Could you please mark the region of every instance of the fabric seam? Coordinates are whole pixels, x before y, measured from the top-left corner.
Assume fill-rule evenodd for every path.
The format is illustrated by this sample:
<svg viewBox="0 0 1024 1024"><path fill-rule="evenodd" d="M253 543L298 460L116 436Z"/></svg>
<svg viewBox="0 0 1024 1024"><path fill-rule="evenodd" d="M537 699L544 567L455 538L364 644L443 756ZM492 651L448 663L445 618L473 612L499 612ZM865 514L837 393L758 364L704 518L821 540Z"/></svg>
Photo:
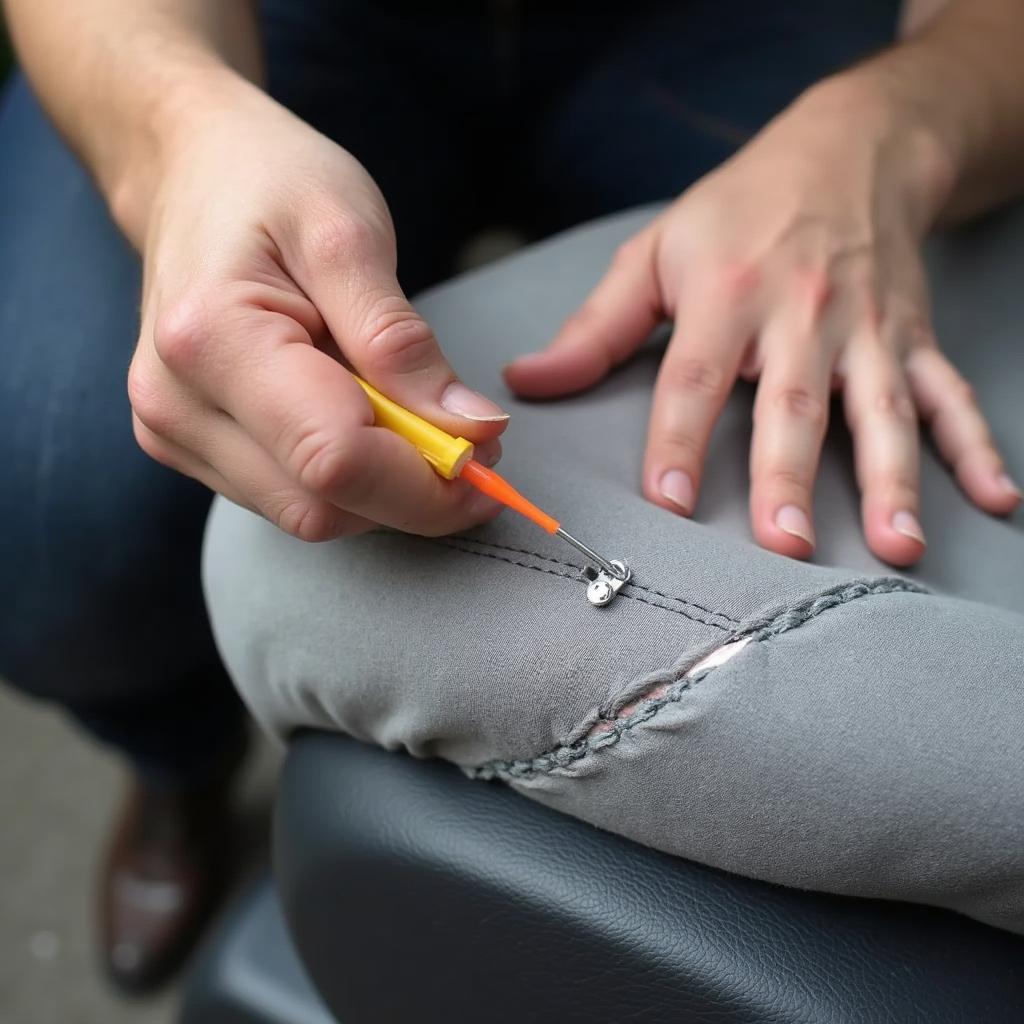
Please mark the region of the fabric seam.
<svg viewBox="0 0 1024 1024"><path fill-rule="evenodd" d="M728 633L741 624L739 620L725 614L635 583L628 583L619 593L618 597L638 601L679 615L690 620ZM532 564L490 551L477 550L444 538L422 538L430 543L475 556L489 558L567 579L578 580L582 578L582 571L579 566L523 549L514 548L463 538L458 540L511 552L521 553L537 559L573 570L569 572ZM656 595L676 603L703 611L730 624L726 625L699 616L685 610L658 602L635 591Z"/></svg>
<svg viewBox="0 0 1024 1024"><path fill-rule="evenodd" d="M570 768L582 759L617 743L625 734L649 721L667 706L679 702L685 693L715 670L713 666L693 677L685 676L697 659L692 659L689 663L676 669L668 680L669 688L656 698L641 699L636 708L625 717L617 717L614 709L598 716L583 735L574 742L565 743L528 759L511 760L495 759L463 770L471 777L478 779L520 779ZM902 592L928 594L926 589L910 581L896 577L884 577L871 581L858 581L840 585L813 597L751 622L725 640L730 643L747 638L754 642L765 642L801 626L833 608L864 597ZM595 734L591 729L598 724L606 727Z"/></svg>
<svg viewBox="0 0 1024 1024"><path fill-rule="evenodd" d="M638 589L687 606L725 620L737 626L741 625L742 621L715 609L709 608L691 600L668 594L648 586L631 582L628 586L633 589ZM582 571L579 566L550 556L542 555L537 552L489 541L484 541L469 537L458 537L454 539L486 547L528 555L544 561L574 569L578 572Z"/></svg>

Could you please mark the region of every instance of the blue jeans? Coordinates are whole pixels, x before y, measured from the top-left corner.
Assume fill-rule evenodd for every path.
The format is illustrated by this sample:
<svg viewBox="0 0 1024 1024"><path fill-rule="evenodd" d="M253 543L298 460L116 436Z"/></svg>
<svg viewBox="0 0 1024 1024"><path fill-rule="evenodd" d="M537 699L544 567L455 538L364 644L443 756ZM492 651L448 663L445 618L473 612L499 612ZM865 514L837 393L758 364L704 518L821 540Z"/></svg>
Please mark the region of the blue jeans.
<svg viewBox="0 0 1024 1024"><path fill-rule="evenodd" d="M401 280L410 293L449 274L458 245L479 225L513 222L535 237L619 208L673 196L716 165L811 82L890 40L897 6L892 1L773 5L731 2L478 5L349 2L271 0L263 5L270 89L281 101L360 158L382 187L397 225ZM25 692L62 703L91 733L115 746L152 778L177 782L205 775L235 745L243 727L243 716L213 644L199 583L199 548L210 497L203 487L151 462L135 447L124 384L138 325L139 262L112 225L92 184L49 126L23 79L14 79L0 102L0 316L4 361L0 382L0 580L6 607L0 619L0 674Z"/></svg>

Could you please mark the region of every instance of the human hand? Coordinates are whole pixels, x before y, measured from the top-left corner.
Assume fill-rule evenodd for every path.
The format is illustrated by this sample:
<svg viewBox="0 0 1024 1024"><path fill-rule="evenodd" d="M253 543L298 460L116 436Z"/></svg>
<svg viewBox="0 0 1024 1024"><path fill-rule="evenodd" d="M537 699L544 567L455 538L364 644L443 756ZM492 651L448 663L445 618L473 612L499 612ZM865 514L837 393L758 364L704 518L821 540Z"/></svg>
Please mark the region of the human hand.
<svg viewBox="0 0 1024 1024"><path fill-rule="evenodd" d="M967 495L989 513L1009 514L1020 501L966 382L940 351L931 327L920 245L951 187L950 174L932 139L879 102L838 80L813 90L721 168L692 187L646 229L622 246L605 277L545 351L521 357L506 368L506 383L521 396L547 399L588 388L632 354L662 319L675 320L655 389L643 475L643 491L652 502L686 516L694 511L710 434L737 377L758 381L750 464L752 528L759 544L784 554L806 558L814 549L812 493L833 390L840 390L854 446L865 536L876 556L906 566L921 557L925 543L919 517L919 417L928 424L936 443Z"/></svg>
<svg viewBox="0 0 1024 1024"><path fill-rule="evenodd" d="M189 475L304 540L322 540L384 524L420 534L445 534L493 517L499 507L464 482L442 480L407 441L374 425L369 402L341 360L393 399L447 431L478 443L477 459L496 462L507 417L497 405L460 383L429 328L407 301L396 280L396 243L386 204L370 177L353 157L246 83L239 81L177 140L161 169L145 218L128 202L123 220L143 220L144 278L141 331L128 382L137 442L155 459Z"/></svg>

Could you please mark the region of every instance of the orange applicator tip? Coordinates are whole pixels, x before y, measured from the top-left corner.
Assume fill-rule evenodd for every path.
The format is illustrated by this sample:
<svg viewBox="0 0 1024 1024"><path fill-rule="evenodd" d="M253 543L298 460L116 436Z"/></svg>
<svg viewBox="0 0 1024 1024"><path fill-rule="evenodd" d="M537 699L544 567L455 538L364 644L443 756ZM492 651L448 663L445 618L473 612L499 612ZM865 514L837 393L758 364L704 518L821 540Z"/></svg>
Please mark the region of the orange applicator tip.
<svg viewBox="0 0 1024 1024"><path fill-rule="evenodd" d="M564 540L599 566L614 579L625 582L630 578L628 570L606 559L562 528L559 522L528 500L499 475L474 460L468 460L458 475L484 493L520 513L548 532Z"/></svg>
<svg viewBox="0 0 1024 1024"><path fill-rule="evenodd" d="M464 438L454 437L388 398L357 376L353 376L366 395L372 409L376 426L389 429L413 444L439 475L449 480L459 476L487 495L520 513L548 532L566 541L621 584L629 579L629 570L621 563L614 563L604 558L562 528L559 522L529 501L498 474L471 459L474 445ZM590 599L597 604L605 604L610 598Z"/></svg>
<svg viewBox="0 0 1024 1024"><path fill-rule="evenodd" d="M561 524L527 499L498 474L474 460L468 460L461 470L460 477L484 493L525 516L548 532L555 535Z"/></svg>

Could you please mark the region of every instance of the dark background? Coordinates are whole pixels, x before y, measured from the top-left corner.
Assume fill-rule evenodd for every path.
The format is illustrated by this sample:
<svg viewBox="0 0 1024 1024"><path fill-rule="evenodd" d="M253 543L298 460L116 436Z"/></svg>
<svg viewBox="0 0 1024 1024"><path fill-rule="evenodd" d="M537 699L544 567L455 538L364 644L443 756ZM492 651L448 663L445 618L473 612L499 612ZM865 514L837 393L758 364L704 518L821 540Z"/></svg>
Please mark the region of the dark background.
<svg viewBox="0 0 1024 1024"><path fill-rule="evenodd" d="M10 66L11 60L10 46L7 37L6 31L2 14L0 14L0 84L5 79Z"/></svg>

